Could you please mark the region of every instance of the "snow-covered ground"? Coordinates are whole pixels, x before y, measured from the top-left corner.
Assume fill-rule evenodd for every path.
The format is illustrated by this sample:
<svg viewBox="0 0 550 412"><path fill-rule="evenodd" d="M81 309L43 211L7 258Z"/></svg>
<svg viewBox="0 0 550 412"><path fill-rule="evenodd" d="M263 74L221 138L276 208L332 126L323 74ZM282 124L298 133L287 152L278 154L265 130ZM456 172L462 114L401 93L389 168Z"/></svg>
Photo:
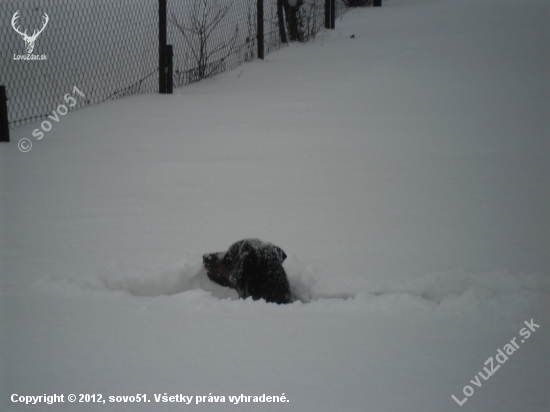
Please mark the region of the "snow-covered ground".
<svg viewBox="0 0 550 412"><path fill-rule="evenodd" d="M10 144L0 144L0 409L4 411L172 411L190 408L199 411L550 411L550 215L550 85L549 6L546 0L385 0L383 7L348 12L333 31L322 31L313 43L292 46L212 79L163 95L135 96L68 113L40 141L31 135L40 123L13 130ZM237 298L233 292L210 283L201 267L201 254L222 250L244 237L256 237L280 246L289 256L284 265L299 301L282 306ZM64 394L64 404L27 406L9 401L12 396ZM156 403L155 395L225 396L225 402ZM285 396L288 402L234 404L229 395ZM146 394L148 403L109 403L109 396ZM78 403L79 394L101 394L106 404ZM22 137L32 140L32 151L22 154L16 144ZM77 394L77 403L68 403L68 394ZM494 374L487 378L492 357Z"/></svg>

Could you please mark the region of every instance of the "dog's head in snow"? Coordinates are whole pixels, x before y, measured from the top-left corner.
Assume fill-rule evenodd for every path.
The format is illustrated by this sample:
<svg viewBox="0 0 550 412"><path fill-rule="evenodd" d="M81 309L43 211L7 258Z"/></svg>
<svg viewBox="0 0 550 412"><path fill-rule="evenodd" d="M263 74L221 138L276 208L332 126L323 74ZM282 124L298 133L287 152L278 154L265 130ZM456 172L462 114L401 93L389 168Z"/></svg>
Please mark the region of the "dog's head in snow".
<svg viewBox="0 0 550 412"><path fill-rule="evenodd" d="M282 264L287 256L282 249L272 244L263 242L257 239L245 239L235 243L225 252L210 253L203 256L203 265L207 272L209 279L223 286L234 288L242 299L250 296L255 300L264 298L267 302L284 303L290 303L292 299L288 280Z"/></svg>

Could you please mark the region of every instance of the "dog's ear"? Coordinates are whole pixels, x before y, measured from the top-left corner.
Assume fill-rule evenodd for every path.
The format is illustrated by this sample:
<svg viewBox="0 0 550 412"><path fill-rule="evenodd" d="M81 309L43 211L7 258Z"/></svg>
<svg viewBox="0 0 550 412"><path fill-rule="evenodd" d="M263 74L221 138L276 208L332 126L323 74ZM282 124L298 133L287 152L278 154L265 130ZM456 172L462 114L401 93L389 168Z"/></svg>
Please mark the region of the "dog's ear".
<svg viewBox="0 0 550 412"><path fill-rule="evenodd" d="M229 248L221 258L224 265L228 270L232 270L233 264L237 264L240 256L245 250L245 241L241 240L233 244Z"/></svg>
<svg viewBox="0 0 550 412"><path fill-rule="evenodd" d="M228 252L225 252L222 256L220 253L220 260L225 268L230 271L232 268L233 263L233 259L232 255L229 250Z"/></svg>
<svg viewBox="0 0 550 412"><path fill-rule="evenodd" d="M280 263L283 263L287 257L286 253L280 248L276 246L274 246L275 249L280 261Z"/></svg>
<svg viewBox="0 0 550 412"><path fill-rule="evenodd" d="M238 283L243 280L252 273L254 273L257 265L257 260L258 260L256 251L252 248L248 247L243 247L240 252L238 256L234 258L233 264L230 275L229 280L232 285L236 285Z"/></svg>

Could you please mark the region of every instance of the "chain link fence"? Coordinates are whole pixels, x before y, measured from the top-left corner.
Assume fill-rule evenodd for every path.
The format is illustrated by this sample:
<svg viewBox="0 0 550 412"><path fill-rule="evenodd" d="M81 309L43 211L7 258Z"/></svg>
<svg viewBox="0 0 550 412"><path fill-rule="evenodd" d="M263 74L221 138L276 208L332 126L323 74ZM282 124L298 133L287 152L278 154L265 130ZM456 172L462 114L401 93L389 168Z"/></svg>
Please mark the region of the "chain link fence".
<svg viewBox="0 0 550 412"><path fill-rule="evenodd" d="M47 117L63 100L63 96L72 91L75 86L85 94L85 98L77 101L76 108L133 94L157 92L159 88L159 0L0 0L0 85L6 86L9 128L14 128ZM173 45L173 85L179 87L215 75L256 58L258 49L257 0L167 0L167 43ZM264 49L266 54L278 49L288 40L306 41L313 40L325 23L325 0L263 0ZM341 16L346 10L344 0L335 0L335 17Z"/></svg>
<svg viewBox="0 0 550 412"><path fill-rule="evenodd" d="M85 93L86 100L79 99L76 107L93 104L109 99L136 93L153 92L157 86L158 54L158 2L154 0L35 0L17 1L3 0L0 4L0 35L2 39L0 53L0 84L6 85L8 102L8 115L10 127L14 128L47 116L63 101L63 96L76 86ZM42 32L37 36L30 56L36 56L36 60L23 60L28 54L26 37L42 28Z"/></svg>

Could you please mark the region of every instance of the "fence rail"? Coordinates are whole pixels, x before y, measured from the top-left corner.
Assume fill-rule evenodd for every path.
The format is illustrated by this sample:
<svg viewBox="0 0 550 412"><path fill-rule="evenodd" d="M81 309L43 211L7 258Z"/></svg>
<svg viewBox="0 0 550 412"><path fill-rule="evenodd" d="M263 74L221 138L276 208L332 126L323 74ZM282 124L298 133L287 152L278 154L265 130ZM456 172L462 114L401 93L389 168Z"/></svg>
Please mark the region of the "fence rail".
<svg viewBox="0 0 550 412"><path fill-rule="evenodd" d="M346 0L1 0L0 6L0 85L4 86L7 99L7 122L10 129L47 117L62 101L63 97L76 86L85 93L86 98L78 100L74 109L108 100L141 93L162 92L168 83L178 87L215 75L278 49L287 41L311 41L326 22L327 3L333 28L335 19L346 11ZM171 65L166 57L167 45L172 45ZM162 16L165 3L165 22ZM161 31L164 23L165 37Z"/></svg>

